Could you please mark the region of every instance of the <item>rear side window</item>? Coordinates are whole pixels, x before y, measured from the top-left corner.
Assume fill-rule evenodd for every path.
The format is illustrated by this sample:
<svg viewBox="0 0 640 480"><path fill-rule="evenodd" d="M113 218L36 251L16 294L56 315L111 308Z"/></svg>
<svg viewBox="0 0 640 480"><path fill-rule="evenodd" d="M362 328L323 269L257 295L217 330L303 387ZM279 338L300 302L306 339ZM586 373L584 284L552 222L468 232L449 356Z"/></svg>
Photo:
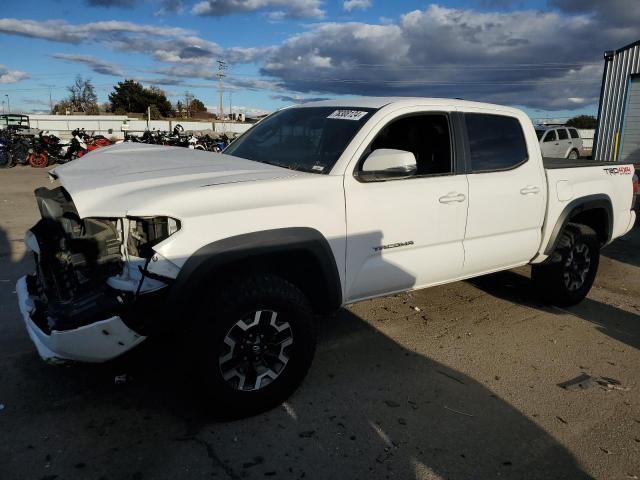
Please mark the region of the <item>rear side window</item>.
<svg viewBox="0 0 640 480"><path fill-rule="evenodd" d="M556 140L556 135L555 130L551 130L547 132L547 134L544 139L544 142L551 142Z"/></svg>
<svg viewBox="0 0 640 480"><path fill-rule="evenodd" d="M568 130L572 139L576 139L580 138L580 136L577 130L572 128Z"/></svg>
<svg viewBox="0 0 640 480"><path fill-rule="evenodd" d="M564 140L568 139L568 135L566 129L558 129L558 135L560 140Z"/></svg>
<svg viewBox="0 0 640 480"><path fill-rule="evenodd" d="M506 116L485 114L472 114L466 113L465 120L470 150L471 168L473 173L496 171L512 169L525 162L528 158L526 143L520 123L516 118Z"/></svg>

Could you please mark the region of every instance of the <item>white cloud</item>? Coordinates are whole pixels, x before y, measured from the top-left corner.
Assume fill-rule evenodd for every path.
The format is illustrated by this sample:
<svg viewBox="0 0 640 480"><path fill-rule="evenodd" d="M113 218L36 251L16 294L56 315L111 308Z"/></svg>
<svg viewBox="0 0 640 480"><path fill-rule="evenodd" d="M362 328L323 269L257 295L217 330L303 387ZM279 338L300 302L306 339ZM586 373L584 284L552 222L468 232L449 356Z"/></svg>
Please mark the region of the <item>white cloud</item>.
<svg viewBox="0 0 640 480"><path fill-rule="evenodd" d="M315 25L305 32L292 37L273 50L264 62L261 72L276 79L281 87L291 91L318 94L405 95L457 97L542 108L580 108L597 103L602 64L602 52L629 42L634 38L623 39L617 24L583 12L516 10L507 12L484 12L472 9L456 9L432 5L425 9L408 12L397 22L380 25L361 23L327 23ZM314 64L314 58L330 59L330 63ZM640 13L634 18L640 23Z"/></svg>
<svg viewBox="0 0 640 480"><path fill-rule="evenodd" d="M115 65L90 55L79 55L58 53L51 55L51 57L65 61L83 64L87 66L96 73L117 76L122 76L123 73L119 67Z"/></svg>
<svg viewBox="0 0 640 480"><path fill-rule="evenodd" d="M350 12L354 10L365 10L371 7L371 0L345 0L343 3L343 10Z"/></svg>
<svg viewBox="0 0 640 480"><path fill-rule="evenodd" d="M270 11L271 19L278 20L285 18L323 18L326 14L321 8L321 0L205 0L197 3L193 6L192 11L195 15L208 16L222 16L241 13L245 13L261 11Z"/></svg>
<svg viewBox="0 0 640 480"><path fill-rule="evenodd" d="M124 38L130 39L134 36L144 36L174 38L192 34L192 32L183 28L155 26L121 21L104 21L75 25L62 20L52 20L44 21L3 18L0 22L0 33L5 33L66 43L78 43L84 41L108 41L111 37L118 41Z"/></svg>
<svg viewBox="0 0 640 480"><path fill-rule="evenodd" d="M15 83L25 79L29 78L29 75L25 72L15 70L11 71L2 65L0 65L0 84L6 84Z"/></svg>
<svg viewBox="0 0 640 480"><path fill-rule="evenodd" d="M610 0L605 8L598 0L550 0L547 11L516 9L518 2L513 3L508 11L489 11L470 8L448 8L437 5L405 13L396 20L386 18L377 23L317 23L273 46L224 48L185 29L114 21L73 24L60 20L47 21L0 19L0 32L58 42L92 46L145 55L164 64L151 73L159 74L158 83L182 85L190 79L215 80L215 59L224 58L231 64L250 63L260 66L260 75L233 76L234 67L226 81L231 89L266 90L293 98L341 94L374 95L406 95L458 97L551 110L581 108L597 103L602 69L602 53L637 39L640 20L640 0ZM196 5L201 14L214 15L257 11L277 19L323 15L320 0L210 0Z"/></svg>

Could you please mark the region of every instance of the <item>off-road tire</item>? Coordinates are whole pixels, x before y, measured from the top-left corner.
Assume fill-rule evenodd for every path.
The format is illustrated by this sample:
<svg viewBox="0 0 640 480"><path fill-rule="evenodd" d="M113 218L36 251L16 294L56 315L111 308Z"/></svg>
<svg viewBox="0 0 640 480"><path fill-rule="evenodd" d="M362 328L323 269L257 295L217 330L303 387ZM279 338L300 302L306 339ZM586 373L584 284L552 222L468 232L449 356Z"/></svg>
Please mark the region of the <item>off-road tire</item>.
<svg viewBox="0 0 640 480"><path fill-rule="evenodd" d="M281 404L293 393L303 380L312 362L316 344L316 335L314 315L309 302L301 290L283 278L270 274L255 274L229 282L224 289L203 302L198 310L193 339L197 346L196 359L201 378L207 394L207 399L216 415L226 418L238 418L253 415L273 408ZM240 390L223 377L221 358L231 350L225 340L240 319L252 317L257 311L278 312L278 322L286 322L290 327L292 342L287 348L288 361L277 377L268 384L254 390Z"/></svg>
<svg viewBox="0 0 640 480"><path fill-rule="evenodd" d="M598 269L600 252L600 243L597 235L593 229L585 225L569 223L561 234L557 245L547 262L532 266L532 280L535 288L543 300L553 305L566 307L576 305L584 299L592 287Z"/></svg>

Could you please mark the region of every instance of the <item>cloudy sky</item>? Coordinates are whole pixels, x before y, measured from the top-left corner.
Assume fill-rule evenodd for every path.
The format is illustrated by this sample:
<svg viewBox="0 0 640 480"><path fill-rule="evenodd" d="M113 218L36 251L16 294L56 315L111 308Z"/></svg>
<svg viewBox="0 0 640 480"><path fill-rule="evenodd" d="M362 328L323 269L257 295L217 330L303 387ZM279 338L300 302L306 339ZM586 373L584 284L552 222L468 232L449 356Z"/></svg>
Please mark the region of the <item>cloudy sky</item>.
<svg viewBox="0 0 640 480"><path fill-rule="evenodd" d="M37 111L48 107L50 92L54 102L65 96L65 88L77 73L91 78L104 102L114 83L128 77L163 88L174 102L188 89L210 106L217 105L216 60L223 59L228 63L225 110L231 100L234 106L267 111L307 99L363 95L405 95L455 97L521 106L534 118L571 116L578 113L596 113L604 52L640 39L640 0L442 0L438 2L401 0L22 0L6 2L0 12L0 97L4 102L8 93L13 110Z"/></svg>

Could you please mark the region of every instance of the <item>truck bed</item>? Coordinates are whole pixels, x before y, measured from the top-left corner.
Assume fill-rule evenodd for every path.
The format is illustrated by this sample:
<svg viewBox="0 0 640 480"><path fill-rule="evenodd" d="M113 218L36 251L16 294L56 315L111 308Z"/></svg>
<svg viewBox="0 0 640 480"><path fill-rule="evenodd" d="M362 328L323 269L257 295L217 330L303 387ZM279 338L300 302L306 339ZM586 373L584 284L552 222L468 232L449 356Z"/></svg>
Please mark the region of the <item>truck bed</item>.
<svg viewBox="0 0 640 480"><path fill-rule="evenodd" d="M632 163L627 163L604 161L597 161L586 159L571 160L564 158L559 158L543 157L543 165L545 169L579 168L584 167L609 166L634 165Z"/></svg>

